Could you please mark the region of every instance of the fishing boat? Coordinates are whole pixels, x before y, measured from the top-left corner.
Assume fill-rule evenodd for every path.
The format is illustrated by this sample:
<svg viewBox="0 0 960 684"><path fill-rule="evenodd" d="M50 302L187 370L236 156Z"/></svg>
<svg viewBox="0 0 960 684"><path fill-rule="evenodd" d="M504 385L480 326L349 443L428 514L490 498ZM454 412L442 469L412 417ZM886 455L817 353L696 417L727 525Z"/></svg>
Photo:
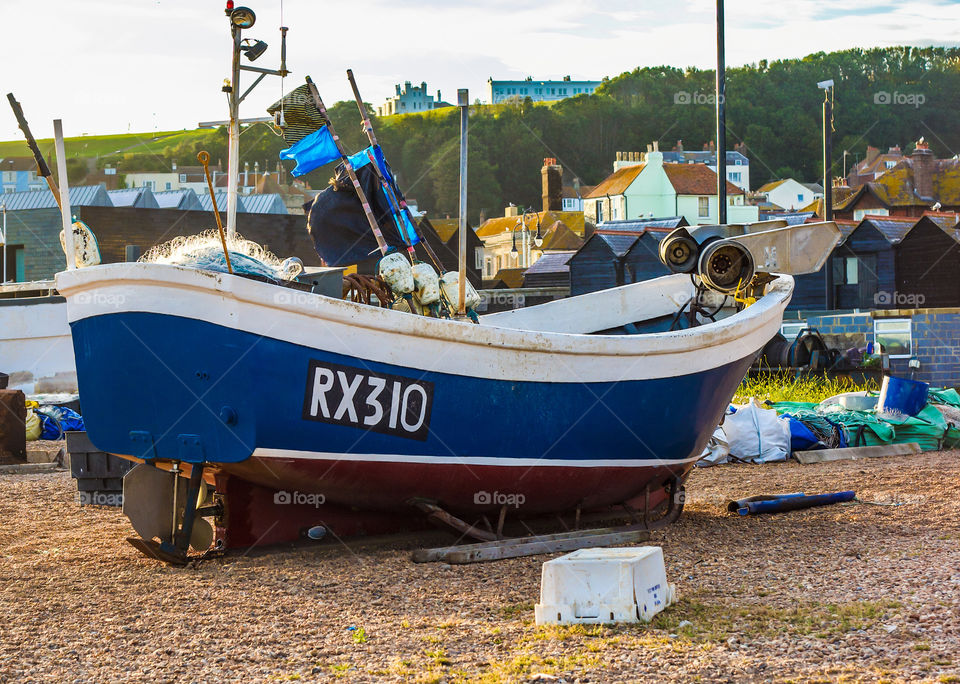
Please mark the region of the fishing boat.
<svg viewBox="0 0 960 684"><path fill-rule="evenodd" d="M370 147L365 159L343 151L312 81L305 83L346 181L357 193L341 193L363 208L381 253L380 270L399 300L417 301L403 310L316 294L293 282L236 271L235 202L228 203L227 231L220 234L226 268L146 261L71 268L57 275L56 290L65 297L89 439L101 450L142 462L124 480L124 510L139 535L129 540L143 552L170 562L186 562L189 547L200 550L412 528L428 520L450 524L464 535L486 540L502 536L504 519L620 509L650 525L674 520L682 508L683 484L755 356L778 331L794 285L790 274L819 269L840 234L832 223L796 227L774 224L678 229L661 244L661 258L676 274L522 309L477 317L468 309L472 291L465 279L466 92L461 93L461 271L439 275L440 306L389 279L394 268L418 269L415 228L377 142L350 73ZM234 68L230 100L230 198L236 195L239 71L239 54L257 43L241 43L240 32L253 24L253 12L227 5L234 38ZM394 225L371 214L370 192L384 196ZM281 109L277 123L293 116Z"/></svg>

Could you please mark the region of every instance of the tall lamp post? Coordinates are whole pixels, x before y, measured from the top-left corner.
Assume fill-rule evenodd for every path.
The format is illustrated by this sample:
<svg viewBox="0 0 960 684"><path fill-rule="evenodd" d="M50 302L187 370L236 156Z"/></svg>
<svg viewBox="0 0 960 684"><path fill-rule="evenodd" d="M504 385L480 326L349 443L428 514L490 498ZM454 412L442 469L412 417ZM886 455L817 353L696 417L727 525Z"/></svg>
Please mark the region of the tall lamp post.
<svg viewBox="0 0 960 684"><path fill-rule="evenodd" d="M832 202L832 143L833 115L832 110L834 81L831 79L818 82L817 87L824 90L825 98L823 104L823 175L824 197L824 220L829 221L833 219Z"/></svg>
<svg viewBox="0 0 960 684"><path fill-rule="evenodd" d="M724 9L723 0L717 0L717 63L715 97L716 101L716 115L717 145L716 152L717 172L718 224L726 224L727 220L726 176L725 93L725 51L724 28Z"/></svg>

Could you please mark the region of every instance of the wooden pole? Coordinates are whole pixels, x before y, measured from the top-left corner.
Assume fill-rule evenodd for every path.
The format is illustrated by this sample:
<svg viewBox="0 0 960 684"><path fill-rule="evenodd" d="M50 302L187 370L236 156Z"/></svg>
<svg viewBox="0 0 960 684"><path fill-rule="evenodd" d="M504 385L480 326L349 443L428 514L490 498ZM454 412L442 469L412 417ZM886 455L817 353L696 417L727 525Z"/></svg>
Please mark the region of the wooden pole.
<svg viewBox="0 0 960 684"><path fill-rule="evenodd" d="M233 271L226 240L224 230L219 213L214 190L208 166L210 158L209 153L205 150L198 153L197 158L203 167L207 184L211 199L213 212L215 217L226 263L229 273L233 275Z"/></svg>
<svg viewBox="0 0 960 684"><path fill-rule="evenodd" d="M67 173L65 147L61 120L57 119L53 121L58 172L60 179L60 183L63 187L60 197L60 204L64 237L64 246L66 254L66 270L76 270L76 257L74 243L73 225L71 211Z"/></svg>
<svg viewBox="0 0 960 684"><path fill-rule="evenodd" d="M370 118L358 89L352 69L347 69L347 75L361 116L363 128L372 146L379 146ZM421 243L436 268L442 273L443 268L439 259L427 241L421 237ZM398 189L399 195L395 198L402 211L406 214L412 226L416 224L403 195ZM414 248L410 244L409 249L412 257ZM389 188L385 188L388 192L392 192Z"/></svg>
<svg viewBox="0 0 960 684"><path fill-rule="evenodd" d="M21 106L12 93L8 93L7 98L13 110L19 126L25 137L29 148L33 154L39 175L44 178L59 208L61 206L60 193L49 168L45 160L42 155L26 121Z"/></svg>
<svg viewBox="0 0 960 684"><path fill-rule="evenodd" d="M360 184L354 169L342 147L329 116L317 89L311 78L307 75L306 82L316 105L330 132L340 156L345 169L361 202L365 214L378 244L381 254L387 254L388 246L384 239L366 196Z"/></svg>
<svg viewBox="0 0 960 684"><path fill-rule="evenodd" d="M458 259L459 271L458 277L459 315L466 316L465 300L466 292L467 211L467 159L468 149L467 138L469 97L467 89L458 89L458 105L460 109L460 175L459 182L460 186L459 211L459 255Z"/></svg>

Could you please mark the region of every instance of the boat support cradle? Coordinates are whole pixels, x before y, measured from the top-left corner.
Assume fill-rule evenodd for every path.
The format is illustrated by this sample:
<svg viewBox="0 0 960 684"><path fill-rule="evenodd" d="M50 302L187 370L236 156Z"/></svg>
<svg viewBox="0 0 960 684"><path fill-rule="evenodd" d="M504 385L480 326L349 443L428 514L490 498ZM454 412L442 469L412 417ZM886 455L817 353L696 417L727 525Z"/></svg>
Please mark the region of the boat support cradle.
<svg viewBox="0 0 960 684"><path fill-rule="evenodd" d="M672 478L665 489L667 493L667 508L663 515L655 520L650 521L650 487L645 488L642 521L637 521L639 512L625 504L622 507L633 521L630 525L568 531L560 533L510 538L502 537L506 507L501 508L496 532L484 530L461 520L432 503L423 501L411 502L426 513L430 520L452 527L463 535L481 539L476 543L415 550L411 558L416 563L441 562L452 564L466 564L569 551L580 549L639 542L649 540L651 531L670 524L679 518L684 505L684 488L679 478ZM589 515L593 519L612 517L608 512ZM575 525L586 519L577 507Z"/></svg>

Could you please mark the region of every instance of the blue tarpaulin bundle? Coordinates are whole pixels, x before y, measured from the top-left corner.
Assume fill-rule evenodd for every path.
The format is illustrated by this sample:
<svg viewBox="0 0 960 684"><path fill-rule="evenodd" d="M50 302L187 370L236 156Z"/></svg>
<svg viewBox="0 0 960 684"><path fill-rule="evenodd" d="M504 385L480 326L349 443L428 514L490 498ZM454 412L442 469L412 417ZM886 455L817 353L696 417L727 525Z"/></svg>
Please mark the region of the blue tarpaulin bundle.
<svg viewBox="0 0 960 684"><path fill-rule="evenodd" d="M329 266L345 266L365 260L378 251L378 246L358 196L342 164L330 185L316 196L312 203L305 205L308 229L317 252ZM418 232L407 218L407 212L401 211L394 200L400 196L393 178L393 174L378 148L375 148L376 169L370 162L367 149L355 156L358 160L367 159L367 163L356 169L357 177L388 246L398 249L405 249L407 245L419 242ZM390 193L386 192L380 178L385 179Z"/></svg>

